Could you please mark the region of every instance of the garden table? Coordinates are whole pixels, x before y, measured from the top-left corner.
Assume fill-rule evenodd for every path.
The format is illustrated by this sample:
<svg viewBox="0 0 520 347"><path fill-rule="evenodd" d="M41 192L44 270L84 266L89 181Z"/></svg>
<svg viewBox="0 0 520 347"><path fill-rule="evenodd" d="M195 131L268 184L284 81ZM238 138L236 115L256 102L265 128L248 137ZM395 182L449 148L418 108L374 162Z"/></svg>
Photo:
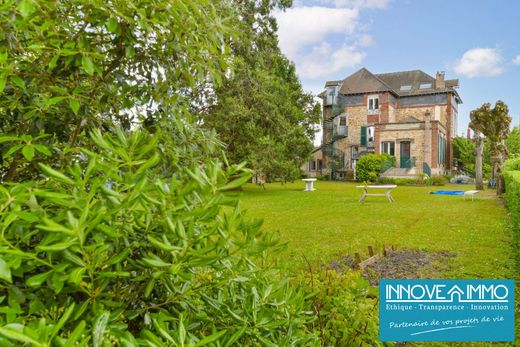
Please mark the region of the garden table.
<svg viewBox="0 0 520 347"><path fill-rule="evenodd" d="M466 196L471 196L471 200L474 201L474 197L476 193L477 194L480 192L477 190L468 190L470 191L465 191L464 194L464 200L466 200Z"/></svg>
<svg viewBox="0 0 520 347"><path fill-rule="evenodd" d="M363 192L361 197L359 201L360 203L364 202L367 196L386 196L389 202L393 202L395 201L391 195L391 191L398 186L396 185L365 185L363 186L358 186L355 188L363 189ZM383 193L369 193L369 190L383 190L381 189L387 190Z"/></svg>
<svg viewBox="0 0 520 347"><path fill-rule="evenodd" d="M313 184L316 180L316 178L308 178L306 179L301 179L306 183L306 187L304 191L312 191L316 190L313 186Z"/></svg>

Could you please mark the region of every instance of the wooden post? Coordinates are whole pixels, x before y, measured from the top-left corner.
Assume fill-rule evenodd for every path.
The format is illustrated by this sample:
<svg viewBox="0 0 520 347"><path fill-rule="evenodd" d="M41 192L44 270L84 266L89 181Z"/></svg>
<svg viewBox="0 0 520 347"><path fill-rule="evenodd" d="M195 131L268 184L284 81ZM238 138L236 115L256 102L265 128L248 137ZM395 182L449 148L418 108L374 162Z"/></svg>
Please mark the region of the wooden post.
<svg viewBox="0 0 520 347"><path fill-rule="evenodd" d="M387 256L387 252L386 247L383 243L383 256L386 257Z"/></svg>
<svg viewBox="0 0 520 347"><path fill-rule="evenodd" d="M371 257L375 254L374 253L372 246L369 245L368 248L368 252L370 257Z"/></svg>
<svg viewBox="0 0 520 347"><path fill-rule="evenodd" d="M355 256L355 260L358 266L359 266L359 263L361 263L361 259L360 254L356 252L354 255Z"/></svg>

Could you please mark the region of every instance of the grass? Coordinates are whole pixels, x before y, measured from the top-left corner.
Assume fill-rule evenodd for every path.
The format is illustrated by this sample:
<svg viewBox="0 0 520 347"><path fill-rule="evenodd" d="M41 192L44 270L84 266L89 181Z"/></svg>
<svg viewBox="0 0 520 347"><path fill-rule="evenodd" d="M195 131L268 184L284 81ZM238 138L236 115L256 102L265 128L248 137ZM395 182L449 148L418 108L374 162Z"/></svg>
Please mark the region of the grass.
<svg viewBox="0 0 520 347"><path fill-rule="evenodd" d="M315 192L304 192L304 182L285 184L268 184L265 189L251 184L244 187L241 198L242 207L248 210L248 215L264 219L264 231L277 233L282 241L287 243L286 250L274 255L273 261L279 263L283 273L295 274L307 268L307 261L314 266L327 263L342 256L356 252L366 255L368 246L394 245L401 249L419 249L425 251L445 251L457 253L455 257L444 258L444 264L439 264L427 273L423 274L425 278L487 279L516 278L512 236L505 208L492 190L479 193L474 201L464 201L463 196L430 195L431 190L471 190L472 186L425 187L399 186L392 193L396 203L388 203L384 197L368 197L364 205L357 202L362 192L352 183L317 181ZM447 347L489 346L488 343L413 343L409 346ZM504 347L512 344L496 344Z"/></svg>
<svg viewBox="0 0 520 347"><path fill-rule="evenodd" d="M490 191L480 193L474 201L466 201L460 196L432 195L428 193L438 187L422 187L398 186L392 193L396 203L388 203L384 197L368 197L364 205L358 202L361 192L353 183L318 181L315 185L317 191L304 193L304 182L285 184L268 184L265 189L255 185L245 185L241 199L242 207L248 210L248 215L264 219L264 230L277 233L282 241L287 242L287 249L274 257L284 269L291 272L300 272L306 265L305 257L313 264L326 263L343 255L358 252L366 255L367 245L394 245L400 248L420 249L427 251L444 251L455 252L458 256L448 259L449 264L438 276L445 278L512 278L514 273L514 262L510 232L507 226L507 215L501 201ZM442 190L469 190L470 186L445 186Z"/></svg>

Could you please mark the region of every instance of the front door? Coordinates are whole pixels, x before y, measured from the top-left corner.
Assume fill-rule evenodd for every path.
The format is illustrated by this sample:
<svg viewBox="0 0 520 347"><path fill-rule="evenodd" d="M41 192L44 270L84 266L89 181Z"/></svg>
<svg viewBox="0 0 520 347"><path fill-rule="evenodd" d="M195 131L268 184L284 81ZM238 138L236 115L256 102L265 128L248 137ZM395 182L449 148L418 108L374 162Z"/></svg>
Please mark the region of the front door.
<svg viewBox="0 0 520 347"><path fill-rule="evenodd" d="M400 143L400 167L403 168L411 168L411 145L410 141L403 141L401 142Z"/></svg>

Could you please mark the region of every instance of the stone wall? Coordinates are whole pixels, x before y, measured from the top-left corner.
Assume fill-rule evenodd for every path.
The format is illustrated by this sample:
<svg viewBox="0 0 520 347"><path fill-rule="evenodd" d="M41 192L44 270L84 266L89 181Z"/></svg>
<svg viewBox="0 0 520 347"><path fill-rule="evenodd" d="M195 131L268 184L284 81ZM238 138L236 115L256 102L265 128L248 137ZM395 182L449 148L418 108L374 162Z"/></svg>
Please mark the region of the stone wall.
<svg viewBox="0 0 520 347"><path fill-rule="evenodd" d="M399 167L400 159L400 141L410 141L411 145L411 157L415 157L417 170L422 171L422 164L424 161L424 122L418 123L396 124L389 124L378 126L379 133L377 146L379 151L381 142L393 141L395 144L395 154L397 165Z"/></svg>

